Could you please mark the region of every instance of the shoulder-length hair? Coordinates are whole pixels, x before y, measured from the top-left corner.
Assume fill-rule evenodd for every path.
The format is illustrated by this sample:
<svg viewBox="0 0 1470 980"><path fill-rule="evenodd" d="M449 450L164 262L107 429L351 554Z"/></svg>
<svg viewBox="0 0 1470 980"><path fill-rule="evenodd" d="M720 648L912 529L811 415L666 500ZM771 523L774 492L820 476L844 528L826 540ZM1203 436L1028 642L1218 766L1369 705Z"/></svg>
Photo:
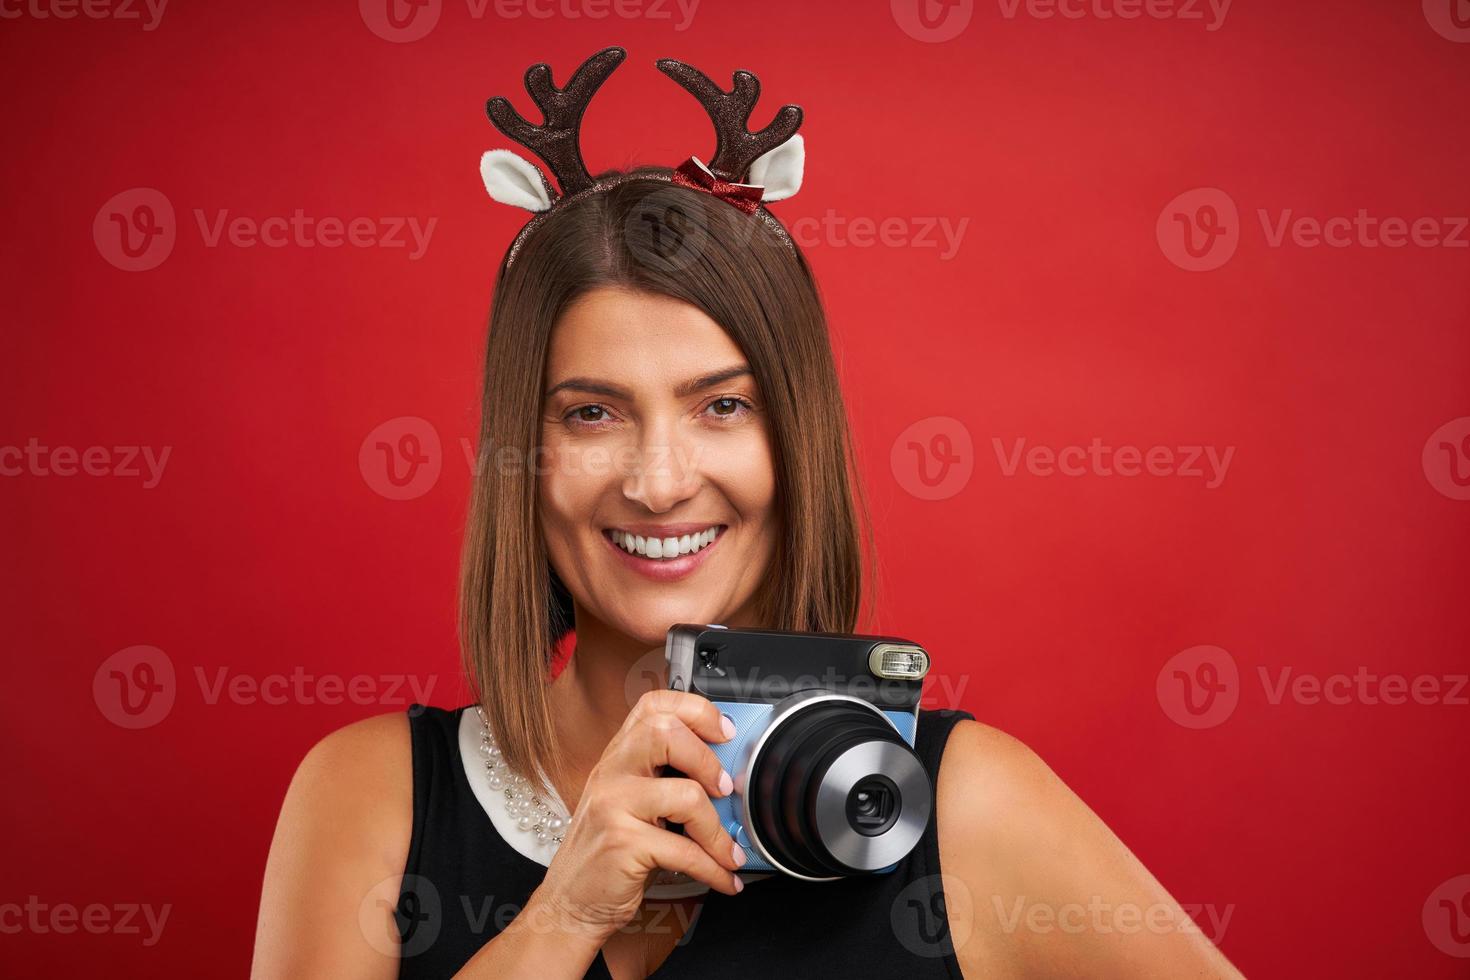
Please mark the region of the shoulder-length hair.
<svg viewBox="0 0 1470 980"><path fill-rule="evenodd" d="M667 169L640 167L606 189L562 202L514 245L499 268L489 322L478 458L467 518L460 583L460 640L465 669L509 767L538 785L538 767L553 777L564 764L547 698L552 647L574 624L569 592L548 560L539 520L535 469L550 335L564 310L589 290L608 287L645 291L685 300L719 324L745 354L763 398L774 458L779 539L760 605L763 628L854 633L864 597L869 522L822 306L809 265L787 233L767 211L750 215L709 194L670 183Z"/></svg>

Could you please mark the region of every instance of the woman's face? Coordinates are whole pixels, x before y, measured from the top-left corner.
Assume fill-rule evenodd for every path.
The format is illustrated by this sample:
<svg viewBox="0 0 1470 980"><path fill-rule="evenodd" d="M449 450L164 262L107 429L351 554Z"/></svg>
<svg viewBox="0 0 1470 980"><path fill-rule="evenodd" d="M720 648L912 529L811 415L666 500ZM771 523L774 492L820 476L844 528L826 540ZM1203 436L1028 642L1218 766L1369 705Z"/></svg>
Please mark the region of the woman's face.
<svg viewBox="0 0 1470 980"><path fill-rule="evenodd" d="M761 396L743 353L720 326L692 305L667 296L617 289L598 289L584 295L564 313L552 332L542 414L538 488L541 523L550 561L584 613L649 647L661 646L668 627L677 622L751 625L757 593L770 568L778 534L772 450Z"/></svg>

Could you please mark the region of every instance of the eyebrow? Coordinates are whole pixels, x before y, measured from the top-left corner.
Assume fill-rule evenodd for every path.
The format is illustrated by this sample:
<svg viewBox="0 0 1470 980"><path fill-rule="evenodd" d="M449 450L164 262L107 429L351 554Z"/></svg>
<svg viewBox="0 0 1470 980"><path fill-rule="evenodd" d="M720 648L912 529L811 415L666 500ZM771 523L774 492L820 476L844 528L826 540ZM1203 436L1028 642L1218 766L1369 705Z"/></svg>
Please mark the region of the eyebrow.
<svg viewBox="0 0 1470 980"><path fill-rule="evenodd" d="M578 376L562 380L547 390L544 397L548 399L561 390L573 390L610 397L632 400L634 396L628 389L592 378ZM752 375L751 369L746 365L735 365L681 382L674 390L675 397L684 397L715 386L738 377Z"/></svg>

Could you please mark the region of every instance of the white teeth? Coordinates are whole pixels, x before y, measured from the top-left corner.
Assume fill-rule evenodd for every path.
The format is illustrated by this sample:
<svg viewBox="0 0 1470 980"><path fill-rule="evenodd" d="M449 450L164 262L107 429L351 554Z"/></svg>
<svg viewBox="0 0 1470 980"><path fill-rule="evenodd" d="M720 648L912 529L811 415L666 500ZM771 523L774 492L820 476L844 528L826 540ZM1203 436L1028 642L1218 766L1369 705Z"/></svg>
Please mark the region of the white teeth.
<svg viewBox="0 0 1470 980"><path fill-rule="evenodd" d="M714 542L719 532L719 526L712 526L701 532L677 537L647 538L615 529L610 533L614 542L625 550L647 558L665 560L694 553Z"/></svg>

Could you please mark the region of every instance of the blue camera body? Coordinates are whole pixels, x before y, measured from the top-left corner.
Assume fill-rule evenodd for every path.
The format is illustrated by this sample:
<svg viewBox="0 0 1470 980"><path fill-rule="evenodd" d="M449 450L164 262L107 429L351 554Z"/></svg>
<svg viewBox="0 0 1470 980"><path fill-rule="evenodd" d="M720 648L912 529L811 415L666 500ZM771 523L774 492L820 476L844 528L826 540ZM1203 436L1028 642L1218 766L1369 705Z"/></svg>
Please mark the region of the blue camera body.
<svg viewBox="0 0 1470 980"><path fill-rule="evenodd" d="M736 786L729 796L711 798L722 824L747 856L741 873L779 873L813 881L892 871L917 842L932 811L932 784L913 751L922 681L928 667L928 654L911 641L888 637L736 629L679 624L670 629L665 647L670 687L706 695L737 728L734 739L710 746Z"/></svg>
<svg viewBox="0 0 1470 980"><path fill-rule="evenodd" d="M715 809L727 831L745 852L747 860L742 872L774 872L778 871L752 845L745 826L743 774L756 742L768 727L775 705L768 703L731 702L715 701L716 706L736 725L736 737L725 743L709 743L722 766L736 780L736 789L729 796L712 798ZM909 746L914 744L917 718L915 712L891 711L882 712ZM896 867L896 862L879 869L874 873L888 873Z"/></svg>

